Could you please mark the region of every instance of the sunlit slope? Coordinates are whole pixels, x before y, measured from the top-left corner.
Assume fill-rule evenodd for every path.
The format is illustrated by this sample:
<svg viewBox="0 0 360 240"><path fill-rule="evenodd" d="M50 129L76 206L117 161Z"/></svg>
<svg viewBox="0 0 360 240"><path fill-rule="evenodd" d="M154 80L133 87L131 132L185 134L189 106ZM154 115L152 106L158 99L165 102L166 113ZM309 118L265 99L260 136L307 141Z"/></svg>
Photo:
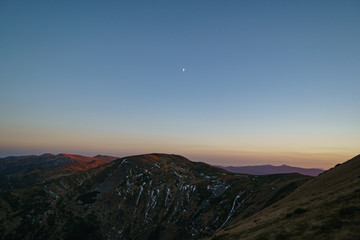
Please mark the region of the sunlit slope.
<svg viewBox="0 0 360 240"><path fill-rule="evenodd" d="M60 177L67 176L77 173L79 171L84 171L110 162L118 158L117 157L101 155L90 157L80 155L68 154L58 154L56 155L47 153L42 155L18 156L0 158L0 191L11 190L30 186L43 183L52 179L56 179Z"/></svg>
<svg viewBox="0 0 360 240"><path fill-rule="evenodd" d="M48 154L36 155L25 156L13 157L0 158L0 175L10 174L13 173L17 173L24 170L29 171L35 169L50 169L59 168L79 170L83 170L93 168L117 159L117 157L110 156L98 155L93 157L89 157L80 155L70 154L58 154L56 155L47 153Z"/></svg>

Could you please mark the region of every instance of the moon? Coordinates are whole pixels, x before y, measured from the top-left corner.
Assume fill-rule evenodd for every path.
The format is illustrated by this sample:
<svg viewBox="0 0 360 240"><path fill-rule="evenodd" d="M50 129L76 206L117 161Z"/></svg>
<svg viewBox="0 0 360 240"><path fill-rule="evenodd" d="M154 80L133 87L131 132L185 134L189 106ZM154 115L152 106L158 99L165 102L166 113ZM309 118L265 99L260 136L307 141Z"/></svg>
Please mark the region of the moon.
<svg viewBox="0 0 360 240"><path fill-rule="evenodd" d="M185 70L185 68L182 68L183 73Z"/></svg>

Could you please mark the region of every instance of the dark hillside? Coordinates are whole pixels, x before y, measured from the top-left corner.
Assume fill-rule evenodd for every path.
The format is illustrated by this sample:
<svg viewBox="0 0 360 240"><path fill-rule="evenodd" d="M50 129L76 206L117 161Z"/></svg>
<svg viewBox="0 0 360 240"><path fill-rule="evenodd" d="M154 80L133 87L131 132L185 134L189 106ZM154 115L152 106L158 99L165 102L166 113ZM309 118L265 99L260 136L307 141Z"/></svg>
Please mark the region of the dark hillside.
<svg viewBox="0 0 360 240"><path fill-rule="evenodd" d="M232 223L250 216L287 195L310 178L297 174L266 176L255 176L235 174L216 168L204 163L194 162L178 155L156 154L148 154L119 159L92 169L78 172L69 176L63 176L43 183L12 191L3 191L0 195L0 231L2 239L92 239L196 239L208 236Z"/></svg>
<svg viewBox="0 0 360 240"><path fill-rule="evenodd" d="M352 159L327 171L296 189L294 192L272 205L249 218L241 221L217 233L210 239L266 239L270 240L275 239L335 239L351 239L355 240L360 239L360 154Z"/></svg>

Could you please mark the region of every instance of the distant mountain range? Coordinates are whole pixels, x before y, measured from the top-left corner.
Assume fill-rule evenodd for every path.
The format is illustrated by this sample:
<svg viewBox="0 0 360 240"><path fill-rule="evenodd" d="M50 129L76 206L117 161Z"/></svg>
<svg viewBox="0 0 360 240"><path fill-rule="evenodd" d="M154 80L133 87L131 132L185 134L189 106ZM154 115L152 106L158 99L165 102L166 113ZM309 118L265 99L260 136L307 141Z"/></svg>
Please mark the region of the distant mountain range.
<svg viewBox="0 0 360 240"><path fill-rule="evenodd" d="M320 173L324 172L324 169L312 168L306 168L294 167L285 165L277 166L269 165L247 166L217 166L216 164L216 168L217 167L227 170L231 172L244 174L259 175L277 174L292 173L299 173L304 175L315 176L319 175Z"/></svg>

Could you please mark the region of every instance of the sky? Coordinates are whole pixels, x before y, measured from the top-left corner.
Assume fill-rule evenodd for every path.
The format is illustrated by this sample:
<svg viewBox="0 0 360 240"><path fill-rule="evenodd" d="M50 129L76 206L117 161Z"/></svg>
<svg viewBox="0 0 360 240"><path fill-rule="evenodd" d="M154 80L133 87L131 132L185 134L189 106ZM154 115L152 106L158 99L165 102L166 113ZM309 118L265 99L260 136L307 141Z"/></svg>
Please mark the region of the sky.
<svg viewBox="0 0 360 240"><path fill-rule="evenodd" d="M15 1L1 0L0 8L0 156L65 152L89 155L106 154L120 156L156 152L180 154L192 160L223 165L287 164L296 166L329 168L360 153L360 1L354 1L173 1L54 1Z"/></svg>

